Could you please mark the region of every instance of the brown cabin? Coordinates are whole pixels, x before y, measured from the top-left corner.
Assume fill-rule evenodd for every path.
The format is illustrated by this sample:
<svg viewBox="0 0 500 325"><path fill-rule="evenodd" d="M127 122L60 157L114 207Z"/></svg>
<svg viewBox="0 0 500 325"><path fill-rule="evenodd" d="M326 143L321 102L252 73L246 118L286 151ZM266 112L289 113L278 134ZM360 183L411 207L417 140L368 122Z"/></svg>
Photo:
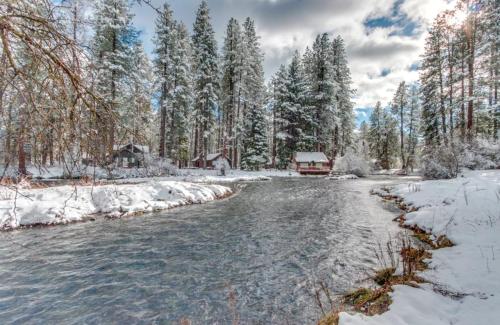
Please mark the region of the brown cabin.
<svg viewBox="0 0 500 325"><path fill-rule="evenodd" d="M294 157L293 162L295 168L297 172L301 174L320 175L325 175L329 174L331 170L331 166L330 162L326 156L323 152L297 152Z"/></svg>
<svg viewBox="0 0 500 325"><path fill-rule="evenodd" d="M126 145L115 145L114 148L113 159L116 165L116 166L126 168L137 168L144 167L147 154L149 156L149 147L147 146L132 144L131 143Z"/></svg>
<svg viewBox="0 0 500 325"><path fill-rule="evenodd" d="M216 153L212 154L208 154L207 156L206 163L206 168L209 169L217 169L222 168L223 165L225 169L230 169L231 164L231 160L227 157L223 157L222 153ZM203 168L204 162L204 161L202 156L198 156L191 161L192 162L192 166L196 168Z"/></svg>

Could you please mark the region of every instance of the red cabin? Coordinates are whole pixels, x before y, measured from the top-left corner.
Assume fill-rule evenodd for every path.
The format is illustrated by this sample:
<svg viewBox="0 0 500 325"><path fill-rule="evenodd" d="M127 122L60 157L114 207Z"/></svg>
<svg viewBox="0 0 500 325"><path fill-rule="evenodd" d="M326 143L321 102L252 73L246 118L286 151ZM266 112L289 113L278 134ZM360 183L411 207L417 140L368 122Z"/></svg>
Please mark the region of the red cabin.
<svg viewBox="0 0 500 325"><path fill-rule="evenodd" d="M323 152L296 152L293 162L295 166L296 171L301 174L324 175L329 174L331 170L331 166L330 162L326 156Z"/></svg>

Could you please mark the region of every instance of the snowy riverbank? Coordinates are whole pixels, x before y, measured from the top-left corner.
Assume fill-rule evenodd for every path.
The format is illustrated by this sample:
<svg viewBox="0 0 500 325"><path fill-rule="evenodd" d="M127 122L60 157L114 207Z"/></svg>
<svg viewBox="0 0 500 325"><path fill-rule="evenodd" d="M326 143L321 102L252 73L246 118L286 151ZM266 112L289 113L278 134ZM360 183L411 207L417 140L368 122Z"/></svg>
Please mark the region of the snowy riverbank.
<svg viewBox="0 0 500 325"><path fill-rule="evenodd" d="M194 203L203 203L225 197L232 193L231 189L224 186L212 184L197 184L184 182L148 180L140 184L126 184L93 186L62 186L39 189L19 189L18 192L5 187L0 188L0 229L8 229L41 224L47 225L65 223L84 220L96 214L116 217L171 208Z"/></svg>
<svg viewBox="0 0 500 325"><path fill-rule="evenodd" d="M227 170L225 176L221 176L219 171L215 170L195 169L179 169L176 176L164 176L149 178L127 178L118 180L115 182L136 183L146 181L151 179L156 180L169 180L199 183L231 183L238 182L261 181L266 181L271 180L271 177L302 177L299 173L289 170L271 170L253 171L231 170Z"/></svg>
<svg viewBox="0 0 500 325"><path fill-rule="evenodd" d="M461 177L451 180L425 181L407 185L401 185L391 189L390 194L402 198L406 204L419 209L406 214L405 224L409 226L417 226L435 236L446 235L456 246L432 251L429 268L421 274L429 283L423 285L419 288L404 286L395 286L392 295L393 302L389 311L384 314L370 317L359 314L351 315L341 312L339 324L343 325L374 324L372 325L395 324L420 325L424 324L443 325L456 324L496 324L500 317L500 239L500 170L465 172Z"/></svg>

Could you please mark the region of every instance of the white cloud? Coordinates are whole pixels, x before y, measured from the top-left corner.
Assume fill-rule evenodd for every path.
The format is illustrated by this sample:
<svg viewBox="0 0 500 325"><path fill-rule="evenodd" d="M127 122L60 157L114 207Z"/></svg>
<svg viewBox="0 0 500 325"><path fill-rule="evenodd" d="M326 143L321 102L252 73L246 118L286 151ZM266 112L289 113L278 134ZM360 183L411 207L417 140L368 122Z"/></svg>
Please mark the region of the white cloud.
<svg viewBox="0 0 500 325"><path fill-rule="evenodd" d="M410 66L419 61L424 48L425 31L438 12L451 6L447 0L404 0L399 8L401 15L405 15L414 22L419 24L415 34L408 36L394 33L398 27L366 29L363 23L366 19L390 15L394 6L395 0L380 1L374 0L360 0L354 1L334 0L209 0L214 26L220 43L222 42L226 24L231 16L241 20L248 16L254 17L265 55L265 69L267 79L275 72L281 63L286 63L295 50L303 51L307 45L311 45L316 35L325 32L342 36L346 44L354 85L357 90L356 107L371 107L379 100L384 104L390 101L399 82L403 81L410 82L418 79L418 72L410 70ZM144 7L139 7L135 9L136 16L135 21L137 26L145 30L144 36L147 48L153 47L150 40L154 31L153 22L154 12ZM199 0L170 1L176 18L185 22L189 27L192 23ZM159 6L164 0L152 1ZM391 72L382 76L383 70Z"/></svg>

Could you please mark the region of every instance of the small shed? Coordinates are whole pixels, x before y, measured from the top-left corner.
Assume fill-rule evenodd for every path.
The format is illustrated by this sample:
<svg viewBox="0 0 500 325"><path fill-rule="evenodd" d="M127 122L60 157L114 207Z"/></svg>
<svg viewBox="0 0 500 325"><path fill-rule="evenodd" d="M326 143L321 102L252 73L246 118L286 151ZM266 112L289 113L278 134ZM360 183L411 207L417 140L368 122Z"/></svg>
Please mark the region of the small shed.
<svg viewBox="0 0 500 325"><path fill-rule="evenodd" d="M229 169L231 165L231 160L228 158L223 156L222 153L212 153L214 154L209 154L207 155L206 164L206 168L211 169L221 169L223 166L225 169ZM194 167L199 168L203 168L204 163L203 156L198 156L191 161L193 166Z"/></svg>
<svg viewBox="0 0 500 325"><path fill-rule="evenodd" d="M129 168L137 168L144 167L145 165L146 158L149 154L149 147L144 145L138 145L130 143L126 145L114 145L113 160L118 167Z"/></svg>
<svg viewBox="0 0 500 325"><path fill-rule="evenodd" d="M330 162L327 157L323 152L296 152L293 161L296 171L302 174L314 174L318 175L325 174L329 174L331 170L331 166Z"/></svg>

